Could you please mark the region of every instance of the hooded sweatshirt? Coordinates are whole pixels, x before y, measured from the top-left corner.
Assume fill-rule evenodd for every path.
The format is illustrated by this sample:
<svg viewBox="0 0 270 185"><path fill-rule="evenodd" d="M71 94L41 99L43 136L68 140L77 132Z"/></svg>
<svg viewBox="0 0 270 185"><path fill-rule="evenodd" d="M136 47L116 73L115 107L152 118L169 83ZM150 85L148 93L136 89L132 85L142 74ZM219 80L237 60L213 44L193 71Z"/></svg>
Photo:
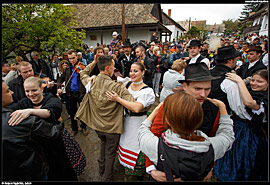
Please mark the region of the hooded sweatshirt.
<svg viewBox="0 0 270 185"><path fill-rule="evenodd" d="M233 121L231 120L229 115L220 115L220 120L218 129L215 137L209 137L201 131L197 130L195 131L197 135L204 137L206 141L189 141L181 138L181 136L176 133L172 132L170 129L166 130L162 137L166 142L168 146L174 148L178 148L193 152L200 153L204 153L208 151L211 145L213 147L214 157L214 161L224 156L225 152L229 150L234 142ZM143 153L148 156L149 160L150 159L156 166L158 162L159 142L159 138L154 135L150 130L152 122L146 119L141 125L138 132L138 136L140 148ZM177 163L177 161L174 162Z"/></svg>

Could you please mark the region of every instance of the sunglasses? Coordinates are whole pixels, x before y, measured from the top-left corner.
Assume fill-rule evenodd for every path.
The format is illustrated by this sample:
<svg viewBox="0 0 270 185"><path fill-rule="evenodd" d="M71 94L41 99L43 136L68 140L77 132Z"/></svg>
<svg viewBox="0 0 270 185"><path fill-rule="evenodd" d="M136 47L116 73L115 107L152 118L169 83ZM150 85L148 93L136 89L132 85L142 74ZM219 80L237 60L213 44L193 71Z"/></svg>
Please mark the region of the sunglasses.
<svg viewBox="0 0 270 185"><path fill-rule="evenodd" d="M68 64L68 62L64 62L60 65L67 64Z"/></svg>

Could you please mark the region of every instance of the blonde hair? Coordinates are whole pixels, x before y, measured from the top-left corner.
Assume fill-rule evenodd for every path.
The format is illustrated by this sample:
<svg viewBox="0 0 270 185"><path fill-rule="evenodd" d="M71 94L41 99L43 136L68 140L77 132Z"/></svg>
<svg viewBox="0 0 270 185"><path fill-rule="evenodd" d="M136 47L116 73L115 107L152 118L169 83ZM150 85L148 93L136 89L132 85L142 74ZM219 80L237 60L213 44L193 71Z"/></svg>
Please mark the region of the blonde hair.
<svg viewBox="0 0 270 185"><path fill-rule="evenodd" d="M42 80L40 78L36 77L30 77L26 79L25 78L24 84L28 83L38 85L38 87L42 88Z"/></svg>
<svg viewBox="0 0 270 185"><path fill-rule="evenodd" d="M63 66L62 68L63 63L68 63L68 61L67 60L63 60L59 62L59 71L62 72L64 71Z"/></svg>
<svg viewBox="0 0 270 185"><path fill-rule="evenodd" d="M15 61L18 62L19 60L23 61L23 58L20 56L16 56Z"/></svg>
<svg viewBox="0 0 270 185"><path fill-rule="evenodd" d="M154 53L155 51L161 49L157 46L155 46L153 50Z"/></svg>
<svg viewBox="0 0 270 185"><path fill-rule="evenodd" d="M22 61L18 66L19 71L21 71L21 66L31 66L32 68L32 64L28 62L24 61Z"/></svg>
<svg viewBox="0 0 270 185"><path fill-rule="evenodd" d="M180 71L184 69L187 65L185 61L186 60L180 59L178 59L174 61L172 67L172 69L179 72Z"/></svg>

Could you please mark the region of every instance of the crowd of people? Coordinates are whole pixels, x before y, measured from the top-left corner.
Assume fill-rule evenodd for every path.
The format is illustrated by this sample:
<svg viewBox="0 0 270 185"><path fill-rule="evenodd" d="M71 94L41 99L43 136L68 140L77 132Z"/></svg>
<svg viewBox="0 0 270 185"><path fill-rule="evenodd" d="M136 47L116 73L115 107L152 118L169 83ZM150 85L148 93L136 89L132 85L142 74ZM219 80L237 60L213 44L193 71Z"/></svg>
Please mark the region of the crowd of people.
<svg viewBox="0 0 270 185"><path fill-rule="evenodd" d="M3 181L77 181L80 174L74 167L83 161L79 160L73 165L71 155L63 135L65 127L61 117L62 105L65 105L71 124L70 138L74 139L80 125L83 135L87 136L90 128L94 130L101 142L98 163L99 171L102 181L113 181L115 156L124 168L124 175L133 176L140 182L146 173L150 176L149 181L202 181L216 178L220 181L268 181L268 175L268 60L268 36L259 36L254 33L243 38L227 37L217 37L218 41L217 47L213 49L211 38L204 40L194 38L162 43L154 33L149 42L142 40L131 44L129 38L123 42L121 35L114 31L112 41L108 44L93 46L84 45L81 51L75 48L65 51L61 55L53 54L49 62L39 58L39 53L35 51L31 52L31 61L24 61L21 56L16 56L16 63L2 62L2 115ZM150 113L150 109L157 100L159 104Z"/></svg>

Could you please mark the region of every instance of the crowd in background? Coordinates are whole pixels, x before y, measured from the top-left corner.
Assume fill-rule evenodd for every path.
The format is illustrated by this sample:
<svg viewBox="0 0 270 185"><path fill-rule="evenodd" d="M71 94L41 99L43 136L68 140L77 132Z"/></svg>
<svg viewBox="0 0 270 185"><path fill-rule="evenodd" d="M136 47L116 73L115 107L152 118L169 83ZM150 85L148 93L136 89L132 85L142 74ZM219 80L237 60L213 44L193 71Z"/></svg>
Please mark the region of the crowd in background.
<svg viewBox="0 0 270 185"><path fill-rule="evenodd" d="M114 160L117 150L120 163L124 166L126 175L137 176L137 180L142 180L142 176L146 172L152 176L150 180L159 181L170 180L162 159L156 156L162 154L168 163L172 162L168 158L177 151L189 158L185 151L191 151L197 161L204 160L194 154L198 150L190 143L182 144L187 141L207 141L207 151L198 149L199 153L204 152L203 156L209 160L205 164L203 173L198 175L188 174L188 166L180 156L172 159L185 167L173 166L169 165L175 176L171 178L177 181L182 180L208 180L214 173L219 180L225 181L250 180L266 180L267 172L263 160L267 158L267 144L268 130L267 117L268 105L267 101L268 81L268 37L253 33L242 38L229 36L217 37L217 47L214 49L211 37L202 40L194 38L161 42L154 32L149 42L143 39L132 44L128 38L124 43L121 36L114 30L111 42L102 45L90 46L84 43L83 50L71 49L59 54L53 54L48 62L42 59L36 51L31 52L31 61L24 61L21 56L16 56L16 62L11 64L7 62L2 62L2 99L4 91L12 96L12 101L5 102L1 107L9 107L14 113L4 109L11 118L9 124L15 127L32 115L40 117L46 121L42 124L53 132L45 138L53 138L55 142L49 141L50 148L43 143L44 138L38 138L37 153L45 153L46 160L42 159L42 167L37 165L30 173L34 173L33 180L78 180L67 160L71 160L59 134L61 128L50 127L46 126L47 122L57 125L62 122L60 117L62 108L61 100L64 104L71 121L71 137L75 137L78 132L78 120L80 120L83 135L88 136L88 126L94 129L101 141L101 153L98 160L101 177L105 181L112 181L113 167ZM186 123L194 121L201 124L191 125L192 128L176 125L179 119ZM157 99L161 104L149 115L148 109ZM6 170L6 178L12 181L11 171ZM122 110L123 106L126 109L115 117L112 112ZM34 127L34 132L45 134L42 129ZM186 114L194 115L193 118L182 119ZM182 108L174 107L176 98L178 103ZM110 116L110 120L103 119L105 113ZM200 171L195 167L191 172L196 174ZM42 168L41 174L34 172L35 169ZM174 117L173 110L183 117ZM25 179L18 168L18 177ZM116 120L123 120L123 122L111 125ZM101 107L105 107L104 112L97 112ZM115 81L123 82L124 86L118 85ZM165 116L166 120L162 118L162 109ZM204 95L198 93L202 88ZM24 161L25 166L32 164ZM59 153L65 157L59 159ZM109 100L117 103L108 104ZM240 161L246 164L240 164L235 161ZM179 140L180 136L186 141ZM242 133L249 133L245 137ZM38 145L44 147L44 151ZM9 145L9 149L15 146ZM165 152L169 150L171 154Z"/></svg>

